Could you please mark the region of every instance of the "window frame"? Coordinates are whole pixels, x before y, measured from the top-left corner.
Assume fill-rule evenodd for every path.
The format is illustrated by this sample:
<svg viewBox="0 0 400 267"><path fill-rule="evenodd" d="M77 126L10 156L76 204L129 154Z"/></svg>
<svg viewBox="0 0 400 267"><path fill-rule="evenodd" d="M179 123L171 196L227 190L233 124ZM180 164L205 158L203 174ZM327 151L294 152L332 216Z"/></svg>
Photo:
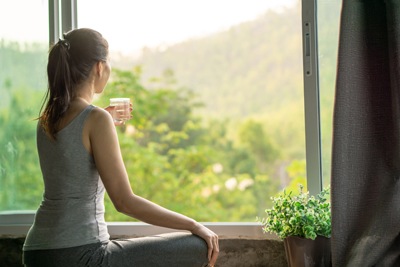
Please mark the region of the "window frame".
<svg viewBox="0 0 400 267"><path fill-rule="evenodd" d="M319 83L318 41L317 22L317 0L302 0L302 28L303 50L303 64L304 100L305 122L306 150L307 188L311 195L316 195L323 190L322 161L320 110Z"/></svg>
<svg viewBox="0 0 400 267"><path fill-rule="evenodd" d="M310 194L315 195L319 193L322 189L322 163L319 94L317 26L317 0L302 0L303 70L305 121L306 149L307 179L307 186ZM62 33L78 27L77 14L77 0L49 0L49 44L57 42ZM204 222L203 224L215 232L221 237L249 237L254 239L261 238L277 239L277 235L262 233L261 223L255 222ZM0 212L0 235L12 235L17 236L26 235L34 219L35 211L16 211L12 212ZM109 222L107 225L111 236L142 236L151 235L174 231L176 230L154 226L145 223L135 222Z"/></svg>

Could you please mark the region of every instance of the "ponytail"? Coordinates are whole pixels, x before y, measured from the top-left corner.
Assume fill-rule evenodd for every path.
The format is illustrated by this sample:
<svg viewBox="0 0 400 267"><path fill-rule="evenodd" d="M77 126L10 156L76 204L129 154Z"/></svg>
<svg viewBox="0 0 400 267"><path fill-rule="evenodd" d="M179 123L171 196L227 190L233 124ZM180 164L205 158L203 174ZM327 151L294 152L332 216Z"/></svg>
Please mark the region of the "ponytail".
<svg viewBox="0 0 400 267"><path fill-rule="evenodd" d="M51 48L47 67L48 81L48 90L45 97L45 101L47 104L40 118L41 124L47 133L54 139L59 126L59 122L68 108L71 98L71 77L69 63L69 45L63 44L63 42L67 43L67 41L61 40Z"/></svg>

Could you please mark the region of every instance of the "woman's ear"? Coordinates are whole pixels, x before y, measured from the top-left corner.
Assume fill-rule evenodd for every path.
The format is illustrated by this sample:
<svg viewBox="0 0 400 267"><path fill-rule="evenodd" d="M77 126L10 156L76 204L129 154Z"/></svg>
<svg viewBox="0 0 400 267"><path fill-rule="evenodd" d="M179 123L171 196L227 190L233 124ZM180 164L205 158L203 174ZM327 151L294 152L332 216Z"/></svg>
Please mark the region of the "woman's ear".
<svg viewBox="0 0 400 267"><path fill-rule="evenodd" d="M101 77L102 75L104 66L103 65L101 61L98 61L96 64L96 72L97 76Z"/></svg>

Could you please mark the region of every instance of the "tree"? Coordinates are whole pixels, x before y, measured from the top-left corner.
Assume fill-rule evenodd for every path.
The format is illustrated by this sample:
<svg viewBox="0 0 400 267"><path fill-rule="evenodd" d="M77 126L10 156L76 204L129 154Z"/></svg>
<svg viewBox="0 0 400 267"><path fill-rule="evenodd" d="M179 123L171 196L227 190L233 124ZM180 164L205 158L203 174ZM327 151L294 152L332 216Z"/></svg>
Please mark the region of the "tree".
<svg viewBox="0 0 400 267"><path fill-rule="evenodd" d="M262 173L266 173L268 170L268 166L272 166L270 163L275 161L278 155L277 149L275 148L270 139L266 134L263 128L263 125L252 120L247 120L242 126L239 130L239 138L241 142L246 149L254 157L257 167L258 172Z"/></svg>
<svg viewBox="0 0 400 267"><path fill-rule="evenodd" d="M35 129L36 131L35 111L33 108L40 98L37 93L31 92L30 94L23 90L17 91L15 89L10 102L10 109L0 109L0 125L3 125L0 134L0 210L36 209L40 202L43 191L43 187L36 148Z"/></svg>

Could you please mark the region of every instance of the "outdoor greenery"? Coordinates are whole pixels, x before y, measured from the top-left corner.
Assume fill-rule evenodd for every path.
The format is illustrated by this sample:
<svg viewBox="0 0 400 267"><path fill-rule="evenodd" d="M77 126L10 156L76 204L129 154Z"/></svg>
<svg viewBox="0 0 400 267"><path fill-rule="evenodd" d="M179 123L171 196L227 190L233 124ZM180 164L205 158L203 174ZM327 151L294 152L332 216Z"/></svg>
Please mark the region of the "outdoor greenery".
<svg viewBox="0 0 400 267"><path fill-rule="evenodd" d="M139 82L141 70L137 68L133 71L116 70L108 87L96 104L100 106L107 106L109 98L121 96L131 97L134 109L134 118L123 127L119 128L119 134L122 151L133 189L136 193L171 209L180 211L201 221L217 221L232 220L237 221L252 220L264 205L270 205L264 194L275 194L279 189L279 183L270 178L268 170L278 152L271 144L260 123L248 120L239 127L238 144L228 138L226 124L215 120L205 121L199 116L194 114L193 110L200 105L191 91L176 86L171 72L166 72L162 77L153 81L152 90L145 89ZM114 213L107 213L107 220L126 220L125 215ZM107 201L108 206L113 205Z"/></svg>
<svg viewBox="0 0 400 267"><path fill-rule="evenodd" d="M317 196L310 196L309 193L304 191L302 185L299 186L299 192L297 195L293 195L293 191L288 192L285 190L277 197L272 197L273 207L265 210L267 217L258 220L263 224L264 233L274 233L283 239L289 236L296 236L314 240L318 236L322 236L330 238L331 234L331 209L328 197L330 189L326 188L320 192Z"/></svg>
<svg viewBox="0 0 400 267"><path fill-rule="evenodd" d="M293 20L298 6L280 13L269 12L257 19L234 27L226 31L181 43L163 50L144 49L141 58L134 60L128 57L113 57L113 70L111 79L104 93L95 100L95 105L106 108L110 97L130 97L134 105L133 118L126 125L117 129L124 159L133 191L161 205L186 214L200 221L252 221L273 204L270 198L285 188L295 188L298 183L306 184L306 173L301 63L301 18ZM40 203L43 192L43 184L36 149L35 131L40 108L46 88L46 65L48 48L46 44L24 44L0 39L0 196L0 211L15 210L35 210ZM333 97L332 92L334 65L329 61L334 61L334 41L330 46L322 46L321 50L324 55L325 73L321 80L321 86L330 90L321 93L323 132L330 133L330 120ZM117 213L108 198L106 204L106 219L110 221L132 221L127 216ZM330 152L330 141L324 141L324 155ZM327 29L322 35L331 36Z"/></svg>
<svg viewBox="0 0 400 267"><path fill-rule="evenodd" d="M303 81L302 70L302 42L301 1L298 1L297 6L285 9L281 12L268 11L257 19L236 25L225 31L200 38L193 38L169 47L145 47L140 57L119 57L114 65L128 70L137 64L143 67L143 85L151 85L147 82L169 68L173 71L178 82L197 94L199 100L204 104L204 108L196 110L196 113L209 117L230 118L231 128L235 128L235 122L251 118L264 126L264 130L271 136L271 141L279 148L282 158L288 161L304 159L305 155ZM318 32L319 36L318 49L319 56L320 114L322 133L323 172L324 184L329 184L332 134L332 118L335 83L340 6L342 1L338 0L322 1L318 6Z"/></svg>

